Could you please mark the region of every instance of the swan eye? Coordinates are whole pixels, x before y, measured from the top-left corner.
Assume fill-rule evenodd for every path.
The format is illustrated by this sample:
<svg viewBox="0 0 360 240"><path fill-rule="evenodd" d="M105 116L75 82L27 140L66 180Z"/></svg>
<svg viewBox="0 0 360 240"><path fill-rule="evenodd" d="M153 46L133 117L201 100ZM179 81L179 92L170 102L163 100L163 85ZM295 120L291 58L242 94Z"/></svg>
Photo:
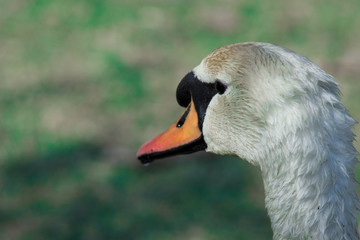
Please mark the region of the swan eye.
<svg viewBox="0 0 360 240"><path fill-rule="evenodd" d="M218 80L215 82L215 88L217 92L221 95L226 91L227 87L226 85Z"/></svg>

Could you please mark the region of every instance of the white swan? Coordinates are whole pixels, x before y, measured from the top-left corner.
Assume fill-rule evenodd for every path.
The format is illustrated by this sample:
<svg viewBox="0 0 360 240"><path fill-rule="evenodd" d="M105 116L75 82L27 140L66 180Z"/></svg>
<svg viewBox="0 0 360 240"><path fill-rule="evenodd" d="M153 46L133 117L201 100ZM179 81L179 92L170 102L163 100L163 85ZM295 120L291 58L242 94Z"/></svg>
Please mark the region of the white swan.
<svg viewBox="0 0 360 240"><path fill-rule="evenodd" d="M357 161L357 153L352 144L354 136L350 128L355 122L348 114L344 106L340 101L338 85L333 78L305 57L287 49L267 43L245 43L225 46L212 52L180 82L177 92L177 99L180 105L187 108L183 116L166 131L139 148L138 157L144 164L154 159L181 153L188 153L204 149L211 153L236 155L261 168L266 196L265 203L270 217L275 239L359 239L357 226L358 200L355 190L354 168Z"/></svg>

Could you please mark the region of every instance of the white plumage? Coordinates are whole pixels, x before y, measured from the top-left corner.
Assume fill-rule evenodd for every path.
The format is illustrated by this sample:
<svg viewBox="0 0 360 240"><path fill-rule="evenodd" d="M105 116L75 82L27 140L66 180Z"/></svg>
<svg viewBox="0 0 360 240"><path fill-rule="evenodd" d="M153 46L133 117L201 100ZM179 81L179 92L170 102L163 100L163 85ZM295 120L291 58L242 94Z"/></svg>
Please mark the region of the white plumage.
<svg viewBox="0 0 360 240"><path fill-rule="evenodd" d="M264 43L246 43L230 45L217 49L205 58L193 71L200 81L212 83L219 79L229 86L224 94L214 96L207 109L203 126L203 135L209 152L236 155L259 167L262 173L266 197L265 202L270 217L275 239L346 239L350 240L359 239L357 227L357 217L359 200L356 194L354 173L357 153L352 144L354 136L350 128L355 122L348 114L346 109L339 99L338 85L333 78L305 57L284 48Z"/></svg>

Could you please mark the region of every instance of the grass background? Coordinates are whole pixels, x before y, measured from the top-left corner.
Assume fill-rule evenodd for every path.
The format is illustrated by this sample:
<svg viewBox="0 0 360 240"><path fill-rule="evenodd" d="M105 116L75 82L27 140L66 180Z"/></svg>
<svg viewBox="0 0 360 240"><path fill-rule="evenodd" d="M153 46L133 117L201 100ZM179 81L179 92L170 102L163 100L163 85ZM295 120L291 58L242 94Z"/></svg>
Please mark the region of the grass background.
<svg viewBox="0 0 360 240"><path fill-rule="evenodd" d="M74 0L55 1L51 0L0 0L0 239L244 239L270 239L272 235L269 220L265 211L262 181L258 170L244 162L232 157L221 157L203 153L177 157L157 162L144 169L135 158L136 150L145 141L168 127L182 112L175 99L175 90L179 80L211 51L219 46L236 42L254 41L269 42L290 48L308 57L335 77L342 86L343 100L354 118L360 121L360 14L360 4L358 0L334 1L311 1L211 0L190 1L158 0L154 1ZM359 126L353 129L359 135ZM356 174L360 176L359 166Z"/></svg>

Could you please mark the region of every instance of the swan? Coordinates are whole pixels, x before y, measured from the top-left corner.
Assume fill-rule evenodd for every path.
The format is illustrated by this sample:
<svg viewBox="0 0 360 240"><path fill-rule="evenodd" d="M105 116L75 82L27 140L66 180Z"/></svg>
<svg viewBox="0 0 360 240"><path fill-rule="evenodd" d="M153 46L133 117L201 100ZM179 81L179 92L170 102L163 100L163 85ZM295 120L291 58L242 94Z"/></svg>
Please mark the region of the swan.
<svg viewBox="0 0 360 240"><path fill-rule="evenodd" d="M202 150L223 155L235 155L260 168L263 180L265 193L265 204L271 223L274 239L349 239L359 239L357 220L359 200L355 190L355 181L354 172L357 161L357 152L353 146L354 135L350 128L355 123L340 100L338 85L331 76L305 57L288 49L267 43L250 43L232 44L218 48L207 56L180 81L176 93L178 104L187 109L181 117L163 133L141 146L136 156L145 164L159 158Z"/></svg>

